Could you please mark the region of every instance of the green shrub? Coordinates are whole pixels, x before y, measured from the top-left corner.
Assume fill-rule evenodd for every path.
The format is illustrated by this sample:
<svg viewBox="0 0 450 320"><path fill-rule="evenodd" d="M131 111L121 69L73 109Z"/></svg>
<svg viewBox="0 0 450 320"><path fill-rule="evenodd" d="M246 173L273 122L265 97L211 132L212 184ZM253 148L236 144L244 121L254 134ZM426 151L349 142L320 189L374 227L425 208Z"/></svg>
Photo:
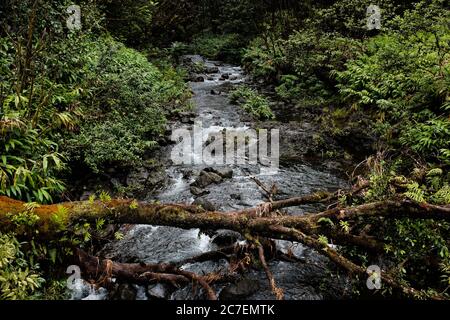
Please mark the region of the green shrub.
<svg viewBox="0 0 450 320"><path fill-rule="evenodd" d="M334 83L331 73L336 70L344 70L345 61L353 57L359 48L358 42L332 33L328 34L312 30L307 29L299 31L294 31L286 40L273 35L276 40L260 38L255 39L246 50L243 59L244 66L253 76L278 83L276 91L282 99L297 101L313 101L319 103L332 98L335 92Z"/></svg>
<svg viewBox="0 0 450 320"><path fill-rule="evenodd" d="M438 159L444 163L450 164L450 122L448 119L436 118L423 123L416 123L403 129L400 141L404 146L410 147L414 151L422 155L426 155L427 158Z"/></svg>
<svg viewBox="0 0 450 320"><path fill-rule="evenodd" d="M293 72L294 77L286 78L286 76L282 78L282 87L277 90L283 89L283 85L286 90L281 90L285 97L298 101L304 99L331 99L335 93L334 82L331 75L333 71L340 70L344 70L344 62L352 58L359 49L359 45L357 41L343 37L335 33L325 33L309 30L295 31L283 44L284 54L283 62L286 68Z"/></svg>
<svg viewBox="0 0 450 320"><path fill-rule="evenodd" d="M66 150L72 159L79 159L89 166L94 172L101 172L107 165L114 164L120 166L136 165L142 160L142 156L157 145L156 141L165 132L166 114L183 108L189 96L183 77L178 71L167 64L160 62L160 69L149 62L144 55L126 47L110 39L102 39L96 43L91 44L97 48L97 57L90 82L92 86L90 90L91 94L86 103L90 107L81 126L79 134L74 134L69 140Z"/></svg>
<svg viewBox="0 0 450 320"><path fill-rule="evenodd" d="M450 14L429 17L433 22L426 20L427 14L421 12L424 9L420 8L406 13L404 17L396 19L396 23L402 31L391 31L368 40L365 44L365 51L356 58L347 63L345 71L335 73L340 91L345 102L351 104L353 109L361 108L374 114L379 123L380 133L394 143L399 139L402 145L415 151L427 159L434 160L449 161L449 156L450 100L450 48ZM416 24L423 26L420 31L407 29Z"/></svg>
<svg viewBox="0 0 450 320"><path fill-rule="evenodd" d="M4 118L3 123L0 123L0 136L3 143L0 147L0 195L5 195L29 201L36 200L40 202L52 202L52 194L63 192L64 188L63 182L56 177L57 173L64 168L64 160L61 154L57 152L58 147L55 143L45 138L41 138L37 130L23 127L23 123L17 122L17 119L12 119Z"/></svg>
<svg viewBox="0 0 450 320"><path fill-rule="evenodd" d="M234 61L239 61L241 56L242 41L239 35L235 34L221 34L203 33L194 37L190 46L191 51L201 55L207 58L215 60Z"/></svg>
<svg viewBox="0 0 450 320"><path fill-rule="evenodd" d="M31 298L42 285L44 280L38 273L39 266L30 264L22 250L21 245L14 235L0 233L0 299L5 300L22 300Z"/></svg>
<svg viewBox="0 0 450 320"><path fill-rule="evenodd" d="M282 57L281 53L278 51L274 52L262 38L255 38L245 50L243 56L243 62L245 69L257 78L262 78L266 80L274 79L277 74L278 67L279 61Z"/></svg>
<svg viewBox="0 0 450 320"><path fill-rule="evenodd" d="M241 86L231 92L230 97L230 102L240 104L243 109L250 114L257 118L262 120L267 119L274 119L275 117L273 113L270 108L269 102L264 96L260 95L257 91L246 86Z"/></svg>

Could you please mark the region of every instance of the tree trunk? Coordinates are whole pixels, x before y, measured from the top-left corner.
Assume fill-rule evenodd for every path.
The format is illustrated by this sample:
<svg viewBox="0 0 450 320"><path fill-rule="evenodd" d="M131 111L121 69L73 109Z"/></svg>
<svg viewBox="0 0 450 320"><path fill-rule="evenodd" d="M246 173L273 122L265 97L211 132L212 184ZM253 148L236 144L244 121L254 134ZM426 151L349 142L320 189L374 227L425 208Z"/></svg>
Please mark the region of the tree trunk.
<svg viewBox="0 0 450 320"><path fill-rule="evenodd" d="M176 227L186 229L196 228L213 230L222 229L233 230L250 237L258 236L299 242L316 250L327 257L339 266L349 272L367 276L366 270L352 262L327 245L319 241L317 232L321 232L320 223L321 218L337 221L365 217L381 216L395 218L406 216L414 218L450 220L450 206L435 206L427 204L418 204L408 200L389 201L366 204L356 207L332 209L321 213L295 216L269 216L274 209L298 205L306 203L321 202L326 196L317 194L316 195L262 204L256 208L226 213L220 212L207 212L196 206L184 205L147 203L119 199L104 201L67 202L56 205L44 205L37 207L33 207L33 213L39 217L36 227L41 236L51 237L61 226L61 221L67 225L80 221L95 222L100 217L113 224L144 224ZM24 202L18 201L5 197L0 197L0 230L14 230L14 225L11 219L14 215L27 211L27 207ZM378 243L374 239L358 235L344 234L334 231L329 233L330 239L337 243L341 240L345 243L380 250L382 243ZM405 295L415 298L420 297L420 292L397 282L385 273L382 277L387 284L398 289ZM171 268L172 273L198 282L205 288L210 298L216 298L201 277L196 279L194 275L183 274ZM154 272L151 268L146 272ZM165 273L165 269L158 272ZM161 276L163 280L167 276Z"/></svg>

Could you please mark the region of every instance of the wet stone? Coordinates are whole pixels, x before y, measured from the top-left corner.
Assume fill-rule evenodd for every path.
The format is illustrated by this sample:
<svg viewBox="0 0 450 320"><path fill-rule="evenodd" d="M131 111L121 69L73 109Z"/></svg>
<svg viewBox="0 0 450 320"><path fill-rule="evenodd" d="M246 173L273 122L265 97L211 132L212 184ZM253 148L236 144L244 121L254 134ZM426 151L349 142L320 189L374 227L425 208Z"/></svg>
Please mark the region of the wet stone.
<svg viewBox="0 0 450 320"><path fill-rule="evenodd" d="M163 284L159 283L156 284L148 286L147 290L147 294L150 299L161 300L166 300L169 295L167 286Z"/></svg>
<svg viewBox="0 0 450 320"><path fill-rule="evenodd" d="M220 294L220 300L242 300L253 294L259 290L260 286L258 281L249 279L245 279L233 284L229 285L222 290Z"/></svg>
<svg viewBox="0 0 450 320"><path fill-rule="evenodd" d="M190 192L195 196L202 196L210 193L209 192L209 191L193 186L190 187Z"/></svg>
<svg viewBox="0 0 450 320"><path fill-rule="evenodd" d="M243 240L243 238L241 234L240 233L228 230L218 230L212 240L212 242L220 247L224 247L229 246L234 244L238 241Z"/></svg>
<svg viewBox="0 0 450 320"><path fill-rule="evenodd" d="M198 179L192 184L190 185L199 188L205 188L212 184L217 184L221 182L222 182L222 177L214 172L210 172L202 171Z"/></svg>
<svg viewBox="0 0 450 320"><path fill-rule="evenodd" d="M126 283L119 285L111 298L113 300L120 300L131 301L136 300L137 292L136 288L133 285Z"/></svg>
<svg viewBox="0 0 450 320"><path fill-rule="evenodd" d="M203 198L197 198L193 203L193 205L199 206L203 208L204 210L209 211L216 211L216 208L214 204L207 200Z"/></svg>
<svg viewBox="0 0 450 320"><path fill-rule="evenodd" d="M233 170L229 168L207 168L203 171L210 172L217 174L223 178L226 179L231 179L233 176Z"/></svg>
<svg viewBox="0 0 450 320"><path fill-rule="evenodd" d="M205 80L206 79L202 76L195 76L190 80L193 82L204 82Z"/></svg>
<svg viewBox="0 0 450 320"><path fill-rule="evenodd" d="M205 69L205 73L210 74L219 73L219 68L216 66L207 66Z"/></svg>

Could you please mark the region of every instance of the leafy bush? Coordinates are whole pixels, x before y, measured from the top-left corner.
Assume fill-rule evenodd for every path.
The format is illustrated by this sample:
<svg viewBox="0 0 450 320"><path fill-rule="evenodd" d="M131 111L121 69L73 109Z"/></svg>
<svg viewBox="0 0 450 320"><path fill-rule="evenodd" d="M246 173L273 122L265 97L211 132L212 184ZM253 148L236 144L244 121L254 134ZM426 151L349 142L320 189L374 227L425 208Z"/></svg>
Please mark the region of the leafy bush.
<svg viewBox="0 0 450 320"><path fill-rule="evenodd" d="M99 172L107 165L113 163L120 166L128 166L138 163L146 152L157 146L157 141L164 132L167 113L183 108L189 96L185 82L175 69L166 65L161 70L149 62L144 55L126 47L110 39L104 39L91 45L96 47L96 57L91 78L90 98L85 102L89 104L89 112L81 125L80 133L72 136L66 149L72 159L78 159L84 161L94 172Z"/></svg>
<svg viewBox="0 0 450 320"><path fill-rule="evenodd" d="M249 46L245 50L243 56L243 62L245 69L249 71L251 74L257 78L262 78L266 80L270 80L276 78L279 61L282 57L282 55L280 51L270 48L267 42L262 39L264 38L258 37L251 42ZM273 47L275 49L275 43Z"/></svg>
<svg viewBox="0 0 450 320"><path fill-rule="evenodd" d="M212 59L228 61L239 61L241 56L242 41L239 35L235 34L220 34L204 33L198 35L192 40L192 44L190 46L191 51L201 55L207 58Z"/></svg>
<svg viewBox="0 0 450 320"><path fill-rule="evenodd" d="M284 67L294 74L288 79L286 75L282 79L282 88L278 87L278 92L284 93L284 98L289 98L295 101L302 100L306 97L310 100L315 99L328 99L332 98L335 91L334 82L331 76L332 71L343 70L345 61L352 58L358 50L359 46L357 41L339 36L339 34L331 33L328 34L311 30L295 31L282 45L284 53L283 61Z"/></svg>
<svg viewBox="0 0 450 320"><path fill-rule="evenodd" d="M450 57L450 14L430 16L432 23L426 20L427 16L420 8L406 12L403 18L397 18L396 23L403 31L392 31L375 37L367 41L365 51L357 58L348 62L345 71L335 73L339 82L338 87L344 99L355 108L363 108L372 112L379 121L381 133L387 137L400 138L401 144L432 160L440 159L448 162L450 134L449 136L450 67L448 63ZM405 25L410 27L416 24L422 25L421 31L410 31Z"/></svg>
<svg viewBox="0 0 450 320"><path fill-rule="evenodd" d="M438 159L444 163L450 164L450 122L448 119L440 118L433 118L435 119L429 120L425 123L416 123L412 126L409 126L404 129L400 138L400 142L405 146L409 147L414 151L429 158Z"/></svg>
<svg viewBox="0 0 450 320"><path fill-rule="evenodd" d="M47 139L40 138L39 133L37 130L24 127L24 124L15 119L4 118L3 123L0 123L0 127L1 137L4 143L0 147L1 156L0 167L0 195L6 195L10 197L25 199L29 201L34 200L41 202L51 202L52 198L51 194L64 191L64 184L54 176L65 167L62 156L57 151L57 145L53 142Z"/></svg>
<svg viewBox="0 0 450 320"><path fill-rule="evenodd" d="M274 119L275 117L273 113L270 108L268 100L257 92L257 91L246 86L241 86L231 92L230 97L231 102L240 104L245 111L259 119Z"/></svg>
<svg viewBox="0 0 450 320"><path fill-rule="evenodd" d="M0 299L7 300L19 300L28 299L33 296L42 285L45 280L38 274L39 265L31 265L30 262L25 259L25 255L21 250L21 245L14 235L0 233Z"/></svg>
<svg viewBox="0 0 450 320"><path fill-rule="evenodd" d="M51 202L53 196L64 191L64 185L60 178L60 172L64 167L65 158L61 155L57 142L57 137L61 132L74 129L80 115L79 104L83 91L80 85L85 72L82 67L89 56L87 47L83 45L85 41L85 34L80 34L78 38L73 34L63 35L61 14L65 9L63 1L33 7L33 9L25 10L28 0L20 4L14 0L8 3L22 14L8 16L9 23L29 23L21 19L28 18L36 24L20 30L13 41L10 37L0 35L0 113L0 195L5 195L29 201ZM54 31L51 36L45 38L37 32L46 27L38 16L44 16L54 21ZM32 46L27 45L28 38L33 41Z"/></svg>
<svg viewBox="0 0 450 320"><path fill-rule="evenodd" d="M331 98L335 92L334 83L331 73L336 70L343 70L345 61L353 57L359 46L357 41L339 36L339 34L327 33L307 29L299 31L294 31L286 40L276 36L266 39L262 37L256 38L245 51L243 61L246 68L253 76L278 83L276 91L283 99L297 101L314 101L318 103Z"/></svg>

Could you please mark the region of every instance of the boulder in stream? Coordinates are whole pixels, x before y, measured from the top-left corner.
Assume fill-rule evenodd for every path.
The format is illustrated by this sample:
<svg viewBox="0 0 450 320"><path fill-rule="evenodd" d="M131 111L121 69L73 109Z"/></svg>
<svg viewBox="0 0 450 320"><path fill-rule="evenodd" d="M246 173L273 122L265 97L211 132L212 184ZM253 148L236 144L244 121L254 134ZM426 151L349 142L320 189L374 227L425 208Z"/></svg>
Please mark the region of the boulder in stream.
<svg viewBox="0 0 450 320"><path fill-rule="evenodd" d="M210 74L220 73L219 72L219 68L216 66L207 66L205 69L205 73Z"/></svg>
<svg viewBox="0 0 450 320"><path fill-rule="evenodd" d="M196 75L197 76L193 76L190 80L190 81L195 82L204 82L205 80L206 79L202 76Z"/></svg>
<svg viewBox="0 0 450 320"><path fill-rule="evenodd" d="M202 197L198 198L193 202L193 205L200 206L205 210L208 211L216 211L216 208L214 204L204 198L200 198Z"/></svg>
<svg viewBox="0 0 450 320"><path fill-rule="evenodd" d="M236 243L236 242L244 239L240 233L234 231L228 230L218 230L212 240L212 242L220 247L224 247L232 245Z"/></svg>
<svg viewBox="0 0 450 320"><path fill-rule="evenodd" d="M167 299L169 295L169 291L166 285L161 283L157 283L153 285L149 285L147 289L147 294L150 299L155 300L165 300Z"/></svg>
<svg viewBox="0 0 450 320"><path fill-rule="evenodd" d="M209 191L193 186L190 187L190 191L194 196L198 196L198 197L206 195L210 193Z"/></svg>
<svg viewBox="0 0 450 320"><path fill-rule="evenodd" d="M222 182L223 178L219 175L213 172L202 171L199 177L190 185L198 188L203 189L207 187L212 184L218 184Z"/></svg>
<svg viewBox="0 0 450 320"><path fill-rule="evenodd" d="M255 280L244 279L234 284L231 284L224 288L220 293L220 300L242 300L258 291L260 287L259 282Z"/></svg>
<svg viewBox="0 0 450 320"><path fill-rule="evenodd" d="M122 283L117 286L111 293L110 291L111 299L112 300L131 301L136 300L137 292L136 288L132 285L127 283Z"/></svg>
<svg viewBox="0 0 450 320"><path fill-rule="evenodd" d="M207 168L203 171L215 173L225 179L231 179L233 176L233 170L229 168Z"/></svg>

